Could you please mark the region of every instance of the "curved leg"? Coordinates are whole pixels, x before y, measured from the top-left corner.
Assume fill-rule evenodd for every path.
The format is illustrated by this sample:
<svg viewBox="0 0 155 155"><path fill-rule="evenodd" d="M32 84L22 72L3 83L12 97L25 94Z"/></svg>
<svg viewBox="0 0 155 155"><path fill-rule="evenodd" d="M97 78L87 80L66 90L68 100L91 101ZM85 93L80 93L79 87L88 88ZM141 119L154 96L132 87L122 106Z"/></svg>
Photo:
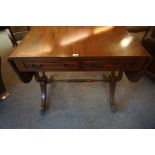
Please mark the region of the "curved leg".
<svg viewBox="0 0 155 155"><path fill-rule="evenodd" d="M47 84L53 82L53 80L51 77L49 80L45 74L45 73L44 71L40 77L39 73L35 73L35 77L36 81L40 83L41 93L41 113L42 115L45 111L47 107Z"/></svg>
<svg viewBox="0 0 155 155"><path fill-rule="evenodd" d="M115 113L117 111L115 103L115 93L116 85L116 81L111 81L113 82L109 82L110 88L110 99L111 111Z"/></svg>
<svg viewBox="0 0 155 155"><path fill-rule="evenodd" d="M117 76L115 73L117 72L111 72L108 78L107 78L103 76L105 82L109 82L110 90L110 99L111 111L115 113L117 111L115 101L115 95L116 85L117 81L120 81L121 80L123 75L123 71L119 71Z"/></svg>
<svg viewBox="0 0 155 155"><path fill-rule="evenodd" d="M47 90L46 92L47 83L45 82L40 82L41 94L41 113L43 113L44 112L46 108L47 96Z"/></svg>

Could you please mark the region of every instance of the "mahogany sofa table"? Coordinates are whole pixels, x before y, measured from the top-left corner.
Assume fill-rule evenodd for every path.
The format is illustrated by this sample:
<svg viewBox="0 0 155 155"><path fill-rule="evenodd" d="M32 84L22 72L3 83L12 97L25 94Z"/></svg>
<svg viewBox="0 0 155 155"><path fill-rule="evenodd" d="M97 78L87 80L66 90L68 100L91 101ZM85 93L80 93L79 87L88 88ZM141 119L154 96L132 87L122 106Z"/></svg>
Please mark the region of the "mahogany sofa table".
<svg viewBox="0 0 155 155"><path fill-rule="evenodd" d="M115 93L116 82L122 79L123 72L125 73L128 79L132 82L138 81L143 74L145 69L149 63L151 59L151 57L146 50L142 47L140 43L127 32L126 27L102 26L99 27L95 26L53 26L49 27L33 27L20 44L14 50L8 60L11 65L16 73L19 77L21 81L25 83L29 83L34 75L36 81L40 83L41 89L41 110L43 113L46 108L46 88L47 84L53 82L53 78L48 78L45 73L48 71L103 71L110 71L109 77L103 77L103 81L109 82L110 86L110 98L111 108L114 113L116 111L116 107L114 99ZM98 81L100 80L87 79L89 80L79 79L76 79L67 81L74 82L91 82Z"/></svg>

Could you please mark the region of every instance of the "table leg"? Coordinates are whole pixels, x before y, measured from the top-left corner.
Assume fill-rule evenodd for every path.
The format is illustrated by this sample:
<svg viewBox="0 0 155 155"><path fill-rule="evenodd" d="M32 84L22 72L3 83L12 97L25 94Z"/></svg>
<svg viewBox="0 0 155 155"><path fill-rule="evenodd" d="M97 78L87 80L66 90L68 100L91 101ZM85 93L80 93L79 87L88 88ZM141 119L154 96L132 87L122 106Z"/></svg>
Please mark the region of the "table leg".
<svg viewBox="0 0 155 155"><path fill-rule="evenodd" d="M117 72L111 72L108 78L104 77L103 77L105 82L109 82L110 90L110 99L111 111L115 113L117 110L115 102L115 95L116 85L117 81L120 81L121 80L123 75L123 71L119 71L117 76L116 73Z"/></svg>
<svg viewBox="0 0 155 155"><path fill-rule="evenodd" d="M116 112L117 111L115 103L115 95L116 85L116 81L113 80L109 82L110 90L110 98L111 110L112 112Z"/></svg>
<svg viewBox="0 0 155 155"><path fill-rule="evenodd" d="M108 82L109 82L110 90L110 103L112 112L116 112L117 108L116 110L115 97L115 93L116 85L117 81L120 81L122 79L123 71L119 71L117 76L116 73L117 72L112 71L109 76L110 77L104 77L103 75L103 81ZM45 72L42 72L42 75L39 75L38 71L36 74L35 72L35 77L36 81L40 83L41 93L41 114L43 114L47 107L47 84L53 82L53 78L48 78L45 74ZM88 83L91 80L87 80Z"/></svg>
<svg viewBox="0 0 155 155"><path fill-rule="evenodd" d="M46 107L47 97L47 89L46 91L47 87L47 83L45 82L40 82L41 94L41 112L45 111Z"/></svg>
<svg viewBox="0 0 155 155"><path fill-rule="evenodd" d="M53 79L52 78L48 78L45 74L45 72L42 72L42 75L39 75L38 71L36 74L35 72L35 77L36 81L40 83L41 93L41 113L42 115L45 111L47 107L47 84L53 82Z"/></svg>

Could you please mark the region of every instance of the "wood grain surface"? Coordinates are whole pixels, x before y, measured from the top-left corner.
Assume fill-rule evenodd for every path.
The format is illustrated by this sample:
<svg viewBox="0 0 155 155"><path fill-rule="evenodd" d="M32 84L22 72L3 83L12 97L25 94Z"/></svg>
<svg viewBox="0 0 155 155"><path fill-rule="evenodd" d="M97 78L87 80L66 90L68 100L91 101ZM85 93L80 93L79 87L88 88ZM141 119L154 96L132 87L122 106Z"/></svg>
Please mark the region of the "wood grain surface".
<svg viewBox="0 0 155 155"><path fill-rule="evenodd" d="M148 52L144 49L138 41L134 39L132 35L127 32L126 27L108 26L51 26L47 27L42 26L40 27L33 27L31 30L23 40L13 52L10 57L11 58L32 57L71 57L105 57L145 57L149 56Z"/></svg>

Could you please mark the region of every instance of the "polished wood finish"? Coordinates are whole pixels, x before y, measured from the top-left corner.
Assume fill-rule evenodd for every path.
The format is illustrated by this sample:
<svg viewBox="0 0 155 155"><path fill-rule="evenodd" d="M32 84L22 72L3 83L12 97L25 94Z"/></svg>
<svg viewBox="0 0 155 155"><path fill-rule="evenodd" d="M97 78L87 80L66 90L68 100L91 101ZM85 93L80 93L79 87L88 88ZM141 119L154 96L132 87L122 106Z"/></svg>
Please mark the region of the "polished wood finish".
<svg viewBox="0 0 155 155"><path fill-rule="evenodd" d="M47 107L47 89L46 91L47 87L47 84L51 83L52 81L53 83L53 79L48 78L45 74L45 72L42 72L42 75L39 75L39 73L35 73L35 77L36 81L40 83L41 93L41 113L42 115Z"/></svg>
<svg viewBox="0 0 155 155"><path fill-rule="evenodd" d="M34 74L36 79L36 81L40 82L42 94L42 109L45 109L46 101L46 84L52 82L52 80L48 79L45 74L46 71L111 71L111 74L108 79L103 79L110 83L111 105L114 110L114 98L116 83L117 81L121 80L123 72L125 72L129 80L134 81L133 79L137 80L137 75L139 79L144 72L146 64L150 61L150 56L146 50L142 47L140 43L127 32L126 27L102 26L103 27L91 26L54 26L52 27L33 27L31 30L19 45L13 52L9 58L10 63L20 78L24 82L30 82ZM115 71L119 71L118 77L115 75ZM39 72L43 72L43 76L39 77Z"/></svg>
<svg viewBox="0 0 155 155"><path fill-rule="evenodd" d="M71 26L56 27L33 27L29 33L24 39L20 45L15 49L11 57L38 57L55 57L62 58L69 57L73 58L73 54L78 54L79 57L113 57L117 56L124 57L128 56L129 57L134 57L139 56L144 57L149 55L139 42L136 42L132 36L127 32L125 27L76 27L78 26L70 27Z"/></svg>

